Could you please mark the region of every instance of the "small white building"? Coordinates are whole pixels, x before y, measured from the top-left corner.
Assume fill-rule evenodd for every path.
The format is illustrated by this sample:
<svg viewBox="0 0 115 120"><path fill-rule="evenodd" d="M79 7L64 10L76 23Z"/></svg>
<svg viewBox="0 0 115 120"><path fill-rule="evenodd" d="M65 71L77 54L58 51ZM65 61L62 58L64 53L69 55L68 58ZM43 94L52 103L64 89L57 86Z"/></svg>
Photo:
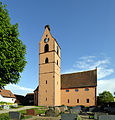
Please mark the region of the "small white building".
<svg viewBox="0 0 115 120"><path fill-rule="evenodd" d="M11 103L15 103L16 99L15 95L9 90L1 89L0 90L0 102L6 102Z"/></svg>

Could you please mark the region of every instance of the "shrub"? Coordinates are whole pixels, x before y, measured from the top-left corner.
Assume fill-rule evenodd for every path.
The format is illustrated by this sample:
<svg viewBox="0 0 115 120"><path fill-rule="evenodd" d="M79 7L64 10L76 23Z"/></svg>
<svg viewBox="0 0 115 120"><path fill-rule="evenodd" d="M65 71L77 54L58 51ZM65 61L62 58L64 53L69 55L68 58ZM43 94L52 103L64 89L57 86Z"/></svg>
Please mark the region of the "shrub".
<svg viewBox="0 0 115 120"><path fill-rule="evenodd" d="M94 119L94 116L89 116L89 119Z"/></svg>
<svg viewBox="0 0 115 120"><path fill-rule="evenodd" d="M97 101L98 105L102 105L106 103L113 102L114 102L114 98L112 94L108 91L104 91L102 94L101 92L97 98Z"/></svg>
<svg viewBox="0 0 115 120"><path fill-rule="evenodd" d="M7 113L2 113L4 114L0 114L0 120L9 120L10 118L9 119L9 114Z"/></svg>
<svg viewBox="0 0 115 120"><path fill-rule="evenodd" d="M82 120L82 119L78 114L77 120Z"/></svg>

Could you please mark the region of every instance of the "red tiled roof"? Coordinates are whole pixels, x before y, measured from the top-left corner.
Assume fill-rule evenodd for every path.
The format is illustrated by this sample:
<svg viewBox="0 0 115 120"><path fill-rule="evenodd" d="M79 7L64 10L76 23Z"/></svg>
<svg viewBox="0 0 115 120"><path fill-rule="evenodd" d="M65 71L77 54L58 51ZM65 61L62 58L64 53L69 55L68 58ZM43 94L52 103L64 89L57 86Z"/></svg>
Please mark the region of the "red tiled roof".
<svg viewBox="0 0 115 120"><path fill-rule="evenodd" d="M62 74L61 77L61 89L68 88L73 88L86 87L90 87L97 86L97 69L95 69L93 70L87 71L74 73L68 74Z"/></svg>
<svg viewBox="0 0 115 120"><path fill-rule="evenodd" d="M0 95L4 97L13 98L15 98L15 96L10 90L0 89Z"/></svg>

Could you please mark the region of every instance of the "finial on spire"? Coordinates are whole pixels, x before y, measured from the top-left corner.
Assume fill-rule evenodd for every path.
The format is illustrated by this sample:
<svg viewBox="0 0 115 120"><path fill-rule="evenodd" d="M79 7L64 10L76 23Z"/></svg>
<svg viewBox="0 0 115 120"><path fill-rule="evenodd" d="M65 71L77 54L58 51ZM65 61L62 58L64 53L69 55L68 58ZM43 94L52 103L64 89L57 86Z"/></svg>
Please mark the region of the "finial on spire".
<svg viewBox="0 0 115 120"><path fill-rule="evenodd" d="M50 32L50 25L46 24L48 25L45 25L45 30L47 27Z"/></svg>

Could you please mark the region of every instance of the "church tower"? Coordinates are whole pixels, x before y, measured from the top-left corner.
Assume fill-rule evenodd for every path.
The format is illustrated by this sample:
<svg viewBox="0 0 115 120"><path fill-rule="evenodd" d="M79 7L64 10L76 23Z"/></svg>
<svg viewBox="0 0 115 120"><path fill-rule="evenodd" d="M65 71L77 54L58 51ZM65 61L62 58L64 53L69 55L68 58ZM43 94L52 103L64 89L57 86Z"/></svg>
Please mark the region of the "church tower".
<svg viewBox="0 0 115 120"><path fill-rule="evenodd" d="M41 106L57 106L61 105L61 90L60 73L60 47L55 39L56 38L53 38L50 32L50 28L49 25L46 25L45 28L45 30L41 40L39 44L39 90L38 105Z"/></svg>

